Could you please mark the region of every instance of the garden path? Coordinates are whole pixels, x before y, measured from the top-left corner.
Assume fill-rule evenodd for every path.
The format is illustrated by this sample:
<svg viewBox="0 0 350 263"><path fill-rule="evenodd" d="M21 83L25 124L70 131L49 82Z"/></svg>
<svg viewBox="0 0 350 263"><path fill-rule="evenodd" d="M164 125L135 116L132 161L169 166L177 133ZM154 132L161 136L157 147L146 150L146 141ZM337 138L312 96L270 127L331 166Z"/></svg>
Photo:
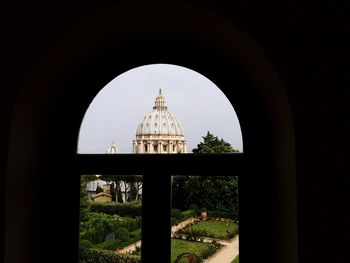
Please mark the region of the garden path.
<svg viewBox="0 0 350 263"><path fill-rule="evenodd" d="M121 249L117 249L117 252L121 254L125 254L134 252L135 250L136 252L137 247L140 247L141 245L141 240L140 240L136 242L132 244L131 244L128 246Z"/></svg>
<svg viewBox="0 0 350 263"><path fill-rule="evenodd" d="M229 263L238 255L239 251L239 236L237 235L231 242L223 241L218 241L225 247L208 259L203 262L208 263Z"/></svg>
<svg viewBox="0 0 350 263"><path fill-rule="evenodd" d="M193 217L190 218L181 222L176 225L173 225L171 228L171 237L173 237L173 233L174 233L179 230L185 227L189 224L194 222L197 219Z"/></svg>
<svg viewBox="0 0 350 263"><path fill-rule="evenodd" d="M125 254L134 252L136 249L136 247L140 247L141 245L141 240L138 241L134 243L129 245L130 246L125 247L122 249L118 249L117 252L121 254ZM183 228L189 224L195 221L195 218L190 218L186 220L179 223L179 224L172 226L171 231L172 234L178 230Z"/></svg>

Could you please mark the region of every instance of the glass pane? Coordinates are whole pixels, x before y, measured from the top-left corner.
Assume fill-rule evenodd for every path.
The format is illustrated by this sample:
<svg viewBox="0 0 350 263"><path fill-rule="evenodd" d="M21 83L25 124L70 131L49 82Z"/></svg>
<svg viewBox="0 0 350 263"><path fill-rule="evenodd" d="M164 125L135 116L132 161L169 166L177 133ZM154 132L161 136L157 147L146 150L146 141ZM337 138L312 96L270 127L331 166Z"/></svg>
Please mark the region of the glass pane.
<svg viewBox="0 0 350 263"><path fill-rule="evenodd" d="M208 135L208 130L213 136L212 147L198 150L200 152L234 152L233 149L243 153L242 136L239 121L234 109L230 102L221 90L209 79L195 71L181 66L166 64L154 64L134 68L118 76L101 89L89 106L81 125L78 143L78 153L102 154L109 153L156 153L161 154L176 153L193 153L204 136ZM233 147L231 148L221 142L221 137Z"/></svg>
<svg viewBox="0 0 350 263"><path fill-rule="evenodd" d="M140 260L141 254L141 226L142 180L142 176L138 175L81 175L80 202L79 248L79 260L82 262L108 262L119 262L121 258L131 258Z"/></svg>
<svg viewBox="0 0 350 263"><path fill-rule="evenodd" d="M238 262L238 245L239 241L238 230L238 176L183 176L179 175L172 177L172 204L171 219L172 223L171 232L172 241L171 246L171 262L203 262L199 260L209 260L205 262L216 263L216 262L225 263Z"/></svg>

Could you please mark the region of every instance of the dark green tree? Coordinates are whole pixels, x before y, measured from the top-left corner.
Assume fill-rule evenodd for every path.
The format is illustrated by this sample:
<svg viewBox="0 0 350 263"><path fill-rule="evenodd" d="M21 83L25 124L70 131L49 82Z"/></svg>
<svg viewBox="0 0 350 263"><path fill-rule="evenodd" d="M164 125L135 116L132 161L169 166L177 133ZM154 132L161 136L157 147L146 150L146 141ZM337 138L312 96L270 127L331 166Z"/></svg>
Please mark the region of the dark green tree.
<svg viewBox="0 0 350 263"><path fill-rule="evenodd" d="M137 175L133 176L129 176L126 178L125 178L127 183L129 184L129 190L126 194L128 203L130 201L138 201L139 199L139 192L142 188L142 177Z"/></svg>
<svg viewBox="0 0 350 263"><path fill-rule="evenodd" d="M191 151L194 153L216 153L239 152L239 151L235 149L227 142L222 139L223 138L219 139L208 131L206 136L203 136L203 142L201 142L197 145L198 146Z"/></svg>
<svg viewBox="0 0 350 263"><path fill-rule="evenodd" d="M102 186L101 188L99 185L96 187L95 193L97 194L103 192Z"/></svg>
<svg viewBox="0 0 350 263"><path fill-rule="evenodd" d="M112 201L123 203L121 188L120 186L124 176L108 175L103 175L98 178L100 179L107 182L108 184L111 183L112 183L110 186L111 191L110 192L112 196Z"/></svg>
<svg viewBox="0 0 350 263"><path fill-rule="evenodd" d="M204 207L210 210L233 213L237 217L238 193L238 180L236 176L175 176L172 181L173 205L174 208L178 208L182 210L188 209L193 204L197 205L200 209ZM206 136L203 137L203 142L198 143L197 147L192 150L193 153L230 153L239 152L223 139L219 139L208 131Z"/></svg>
<svg viewBox="0 0 350 263"><path fill-rule="evenodd" d="M173 207L182 210L188 209L191 205L195 204L200 208L206 207L209 210L234 213L237 216L238 190L238 180L236 176L174 176L172 185Z"/></svg>
<svg viewBox="0 0 350 263"><path fill-rule="evenodd" d="M96 180L98 178L94 175L83 175L81 176L80 187L80 223L79 228L80 226L80 232L83 232L84 228L85 230L84 223L87 221L89 217L90 211L90 203L88 197L87 186L87 182Z"/></svg>

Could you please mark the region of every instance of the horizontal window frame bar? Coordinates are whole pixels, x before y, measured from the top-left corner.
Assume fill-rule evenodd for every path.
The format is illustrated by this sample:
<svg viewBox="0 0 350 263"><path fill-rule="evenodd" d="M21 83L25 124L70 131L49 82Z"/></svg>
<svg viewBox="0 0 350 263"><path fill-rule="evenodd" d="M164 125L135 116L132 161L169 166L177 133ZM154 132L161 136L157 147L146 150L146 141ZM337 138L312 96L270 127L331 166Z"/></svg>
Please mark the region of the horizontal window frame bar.
<svg viewBox="0 0 350 263"><path fill-rule="evenodd" d="M130 175L158 173L176 175L215 175L237 175L241 174L244 168L245 159L243 153L235 153L223 154L218 154L77 154L73 156L72 161L76 171L80 174L117 174ZM233 172L238 174L232 174Z"/></svg>

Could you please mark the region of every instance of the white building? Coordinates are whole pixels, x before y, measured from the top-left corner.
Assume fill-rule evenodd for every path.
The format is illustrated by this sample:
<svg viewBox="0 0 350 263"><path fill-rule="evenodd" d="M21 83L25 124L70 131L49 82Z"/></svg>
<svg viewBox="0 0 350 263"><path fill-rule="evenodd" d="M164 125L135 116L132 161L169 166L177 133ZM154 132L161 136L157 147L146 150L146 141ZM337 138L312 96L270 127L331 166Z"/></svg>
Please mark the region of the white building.
<svg viewBox="0 0 350 263"><path fill-rule="evenodd" d="M106 183L108 182L98 179L97 179L93 181L89 181L87 184L88 197L90 198L96 194L96 191L97 187L101 187L102 188L104 192L109 193L109 184Z"/></svg>
<svg viewBox="0 0 350 263"><path fill-rule="evenodd" d="M160 89L154 105L153 110L146 114L140 124L138 125L136 133L136 140L133 141L133 153L187 153L187 147L182 128L180 122L173 114L168 111L165 100Z"/></svg>

